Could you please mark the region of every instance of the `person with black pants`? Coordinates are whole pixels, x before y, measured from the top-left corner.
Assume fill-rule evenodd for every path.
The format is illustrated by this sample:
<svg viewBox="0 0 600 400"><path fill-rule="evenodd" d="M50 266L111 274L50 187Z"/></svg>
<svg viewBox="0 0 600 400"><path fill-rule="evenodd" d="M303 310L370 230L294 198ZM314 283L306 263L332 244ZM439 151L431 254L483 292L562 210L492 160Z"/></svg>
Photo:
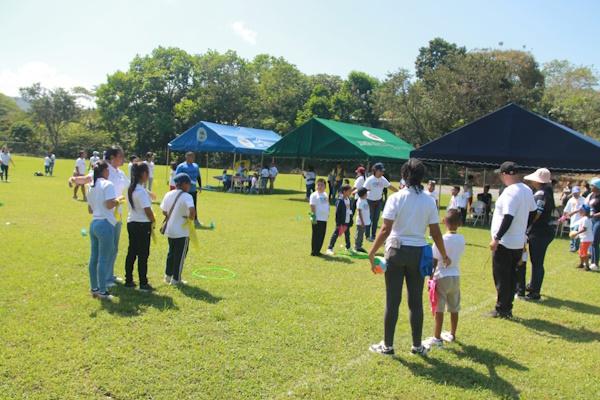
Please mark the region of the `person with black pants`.
<svg viewBox="0 0 600 400"><path fill-rule="evenodd" d="M326 233L327 222L329 217L330 207L327 194L325 191L325 180L321 178L317 180L317 190L310 195L309 202L311 211L310 215L312 224L311 252L311 256L320 256Z"/></svg>
<svg viewBox="0 0 600 400"><path fill-rule="evenodd" d="M352 210L349 196L350 196L353 188L347 184L342 186L340 190L342 195L343 196L336 201L336 227L331 237L328 249L326 253L328 255L335 255L333 250L338 237L343 233L345 237L346 247L347 250L351 250L350 231L350 226L352 226Z"/></svg>
<svg viewBox="0 0 600 400"><path fill-rule="evenodd" d="M492 261L493 277L497 292L497 300L495 309L488 314L492 317L512 318L513 304L517 281L517 269L523 253L523 248L526 241L526 232L530 213L536 210L537 208L531 189L521 182L518 173L518 166L514 163L509 161L503 163L499 169L500 179L506 187L498 198L492 219L490 249L492 253Z"/></svg>
<svg viewBox="0 0 600 400"><path fill-rule="evenodd" d="M551 174L549 170L545 168L540 168L533 173L523 178L530 182L535 191L534 197L537 205L537 210L529 229L528 234L529 248L532 267L531 279L527 289L529 292L525 297L526 300L540 300L541 289L544 277L544 261L546 252L548 247L553 240L556 227L556 222L552 215L555 208L553 190L551 184Z"/></svg>
<svg viewBox="0 0 600 400"><path fill-rule="evenodd" d="M176 174L183 173L188 175L190 179L190 186L189 193L193 200L194 205L194 209L197 210L197 195L202 189L201 175L199 165L193 161L195 161L195 152L187 152L185 155L185 161L178 165L175 171ZM195 227L200 229L201 225L196 214L194 220Z"/></svg>

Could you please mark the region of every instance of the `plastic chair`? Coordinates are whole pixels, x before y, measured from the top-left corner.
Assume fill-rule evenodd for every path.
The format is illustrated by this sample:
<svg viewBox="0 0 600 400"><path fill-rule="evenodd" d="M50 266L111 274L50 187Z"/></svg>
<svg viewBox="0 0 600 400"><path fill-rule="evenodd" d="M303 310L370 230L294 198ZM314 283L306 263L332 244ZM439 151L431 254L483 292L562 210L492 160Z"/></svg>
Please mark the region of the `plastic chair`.
<svg viewBox="0 0 600 400"><path fill-rule="evenodd" d="M474 202L471 208L472 217L473 221L473 226L477 226L475 225L481 220L483 226L486 214L486 205L484 202L477 200L479 201Z"/></svg>

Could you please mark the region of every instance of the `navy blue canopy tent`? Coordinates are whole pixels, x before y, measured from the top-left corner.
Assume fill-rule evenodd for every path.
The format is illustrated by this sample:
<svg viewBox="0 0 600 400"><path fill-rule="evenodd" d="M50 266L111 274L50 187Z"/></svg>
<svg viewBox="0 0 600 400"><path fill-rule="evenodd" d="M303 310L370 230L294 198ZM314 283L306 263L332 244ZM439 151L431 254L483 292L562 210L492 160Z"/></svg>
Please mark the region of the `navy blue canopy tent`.
<svg viewBox="0 0 600 400"><path fill-rule="evenodd" d="M168 143L168 149L171 151L216 152L222 152L251 155L261 155L265 150L282 138L275 132L268 130L218 124L204 121L200 121Z"/></svg>
<svg viewBox="0 0 600 400"><path fill-rule="evenodd" d="M600 172L600 142L558 123L511 103L464 126L452 131L437 139L426 144L411 152L412 157L428 162L457 164L468 167L496 167L508 159L527 169L547 168L552 171L573 172Z"/></svg>

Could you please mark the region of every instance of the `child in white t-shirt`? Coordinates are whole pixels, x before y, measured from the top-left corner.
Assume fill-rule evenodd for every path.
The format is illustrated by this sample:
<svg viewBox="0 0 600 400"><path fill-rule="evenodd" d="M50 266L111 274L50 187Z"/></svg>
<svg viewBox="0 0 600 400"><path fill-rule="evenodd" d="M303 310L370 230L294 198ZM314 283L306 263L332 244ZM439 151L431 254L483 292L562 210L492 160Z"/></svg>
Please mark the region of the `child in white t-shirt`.
<svg viewBox="0 0 600 400"><path fill-rule="evenodd" d="M368 253L363 247L363 243L364 235L369 229L371 223L370 214L370 210L367 198L368 190L362 186L357 192L358 199L356 205L356 226L355 247L355 251L363 253Z"/></svg>
<svg viewBox="0 0 600 400"><path fill-rule="evenodd" d="M570 233L575 238L579 237L580 241L579 253L580 261L580 265L577 267L589 271L589 257L588 252L594 237L592 227L592 222L589 216L590 212L590 208L587 204L583 204L580 208L579 213L579 219L577 222L577 230Z"/></svg>
<svg viewBox="0 0 600 400"><path fill-rule="evenodd" d="M44 168L45 174L46 176L50 176L51 166L51 162L52 162L49 152L44 159Z"/></svg>
<svg viewBox="0 0 600 400"><path fill-rule="evenodd" d="M317 180L316 188L317 190L310 195L309 202L311 211L310 213L312 225L311 252L311 256L321 256L321 250L325 237L327 224L328 218L329 220L330 207L328 195L325 191L326 181L321 178Z"/></svg>
<svg viewBox="0 0 600 400"><path fill-rule="evenodd" d="M146 157L144 163L148 165L149 174L148 179L145 185L144 186L147 190L151 192L152 190L153 181L154 173L154 169L155 165L154 162L155 154L151 152L147 152Z"/></svg>
<svg viewBox="0 0 600 400"><path fill-rule="evenodd" d="M444 221L447 229L447 233L443 237L446 252L451 261L450 265L444 266L442 262L442 257L439 251L435 245L433 247L433 255L436 266L433 278L436 282L436 287L437 305L435 315L435 321L434 336L427 339L425 342L427 347L436 346L441 346L444 340L450 342L455 341L458 322L458 313L460 309L460 273L459 269L460 261L465 249L465 238L456 232L461 224L461 215L459 211L455 209L450 209L447 214ZM450 312L451 318L451 332L442 332L442 329L445 311Z"/></svg>

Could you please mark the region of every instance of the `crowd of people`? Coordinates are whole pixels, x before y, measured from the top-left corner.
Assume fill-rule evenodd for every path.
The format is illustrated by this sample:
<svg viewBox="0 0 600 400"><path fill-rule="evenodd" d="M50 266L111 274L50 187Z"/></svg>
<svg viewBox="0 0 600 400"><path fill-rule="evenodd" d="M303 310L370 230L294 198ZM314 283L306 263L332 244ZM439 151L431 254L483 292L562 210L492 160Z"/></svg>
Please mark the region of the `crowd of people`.
<svg viewBox="0 0 600 400"><path fill-rule="evenodd" d="M244 162L240 162L238 167L233 174L228 174L228 169L224 169L221 176L216 178L220 179L223 186L223 190L227 192L232 192L237 191L249 194L261 194L273 193L275 181L279 172L274 160L270 165L267 164L250 166Z"/></svg>

